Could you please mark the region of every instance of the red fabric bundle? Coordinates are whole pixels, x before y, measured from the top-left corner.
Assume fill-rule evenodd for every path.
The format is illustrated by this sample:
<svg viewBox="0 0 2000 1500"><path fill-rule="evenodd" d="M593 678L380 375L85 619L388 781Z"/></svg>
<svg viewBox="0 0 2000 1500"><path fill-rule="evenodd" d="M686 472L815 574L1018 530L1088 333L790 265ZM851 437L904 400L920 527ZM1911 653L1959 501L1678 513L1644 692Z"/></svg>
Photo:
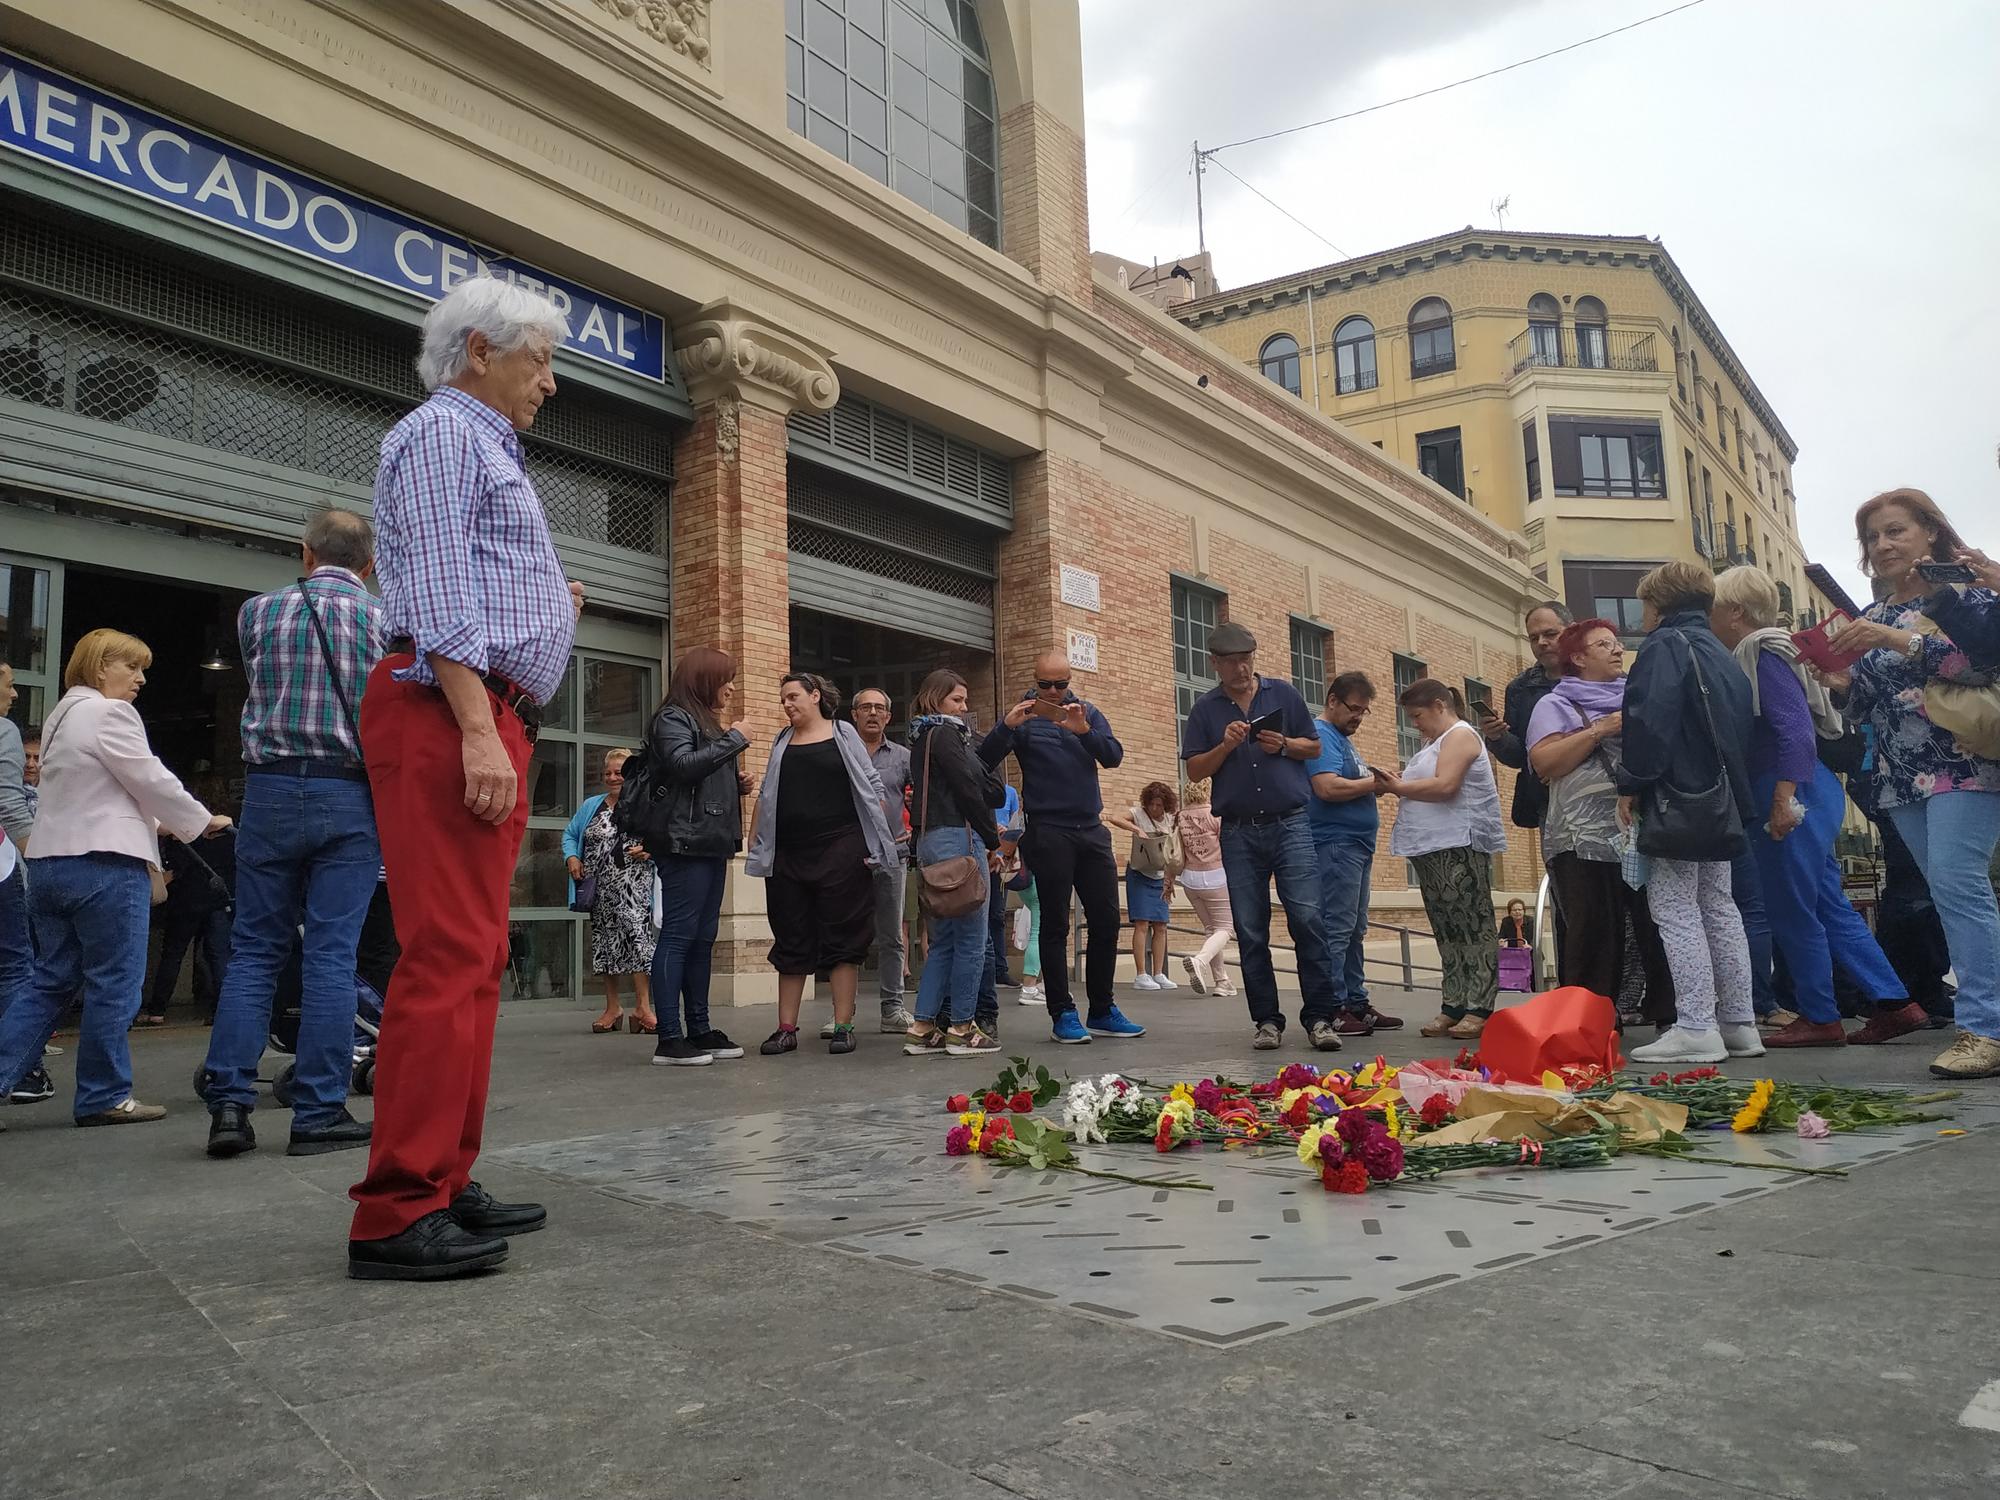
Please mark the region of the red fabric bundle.
<svg viewBox="0 0 2000 1500"><path fill-rule="evenodd" d="M1498 1082L1539 1083L1544 1072L1568 1066L1594 1064L1611 1071L1623 1066L1616 1027L1616 1007L1612 1000L1581 987L1561 987L1492 1014L1481 1033L1478 1061Z"/></svg>

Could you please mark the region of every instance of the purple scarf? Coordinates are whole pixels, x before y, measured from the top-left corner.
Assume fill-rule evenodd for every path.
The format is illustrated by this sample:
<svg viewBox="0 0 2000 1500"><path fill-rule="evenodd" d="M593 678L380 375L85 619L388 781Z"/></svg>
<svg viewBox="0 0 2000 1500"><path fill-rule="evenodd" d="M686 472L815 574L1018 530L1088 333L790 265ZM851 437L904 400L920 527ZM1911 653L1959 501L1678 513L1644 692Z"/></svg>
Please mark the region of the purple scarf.
<svg viewBox="0 0 2000 1500"><path fill-rule="evenodd" d="M1621 711L1627 680L1623 677L1606 682L1593 682L1574 676L1566 676L1557 680L1552 692L1580 711L1587 721Z"/></svg>

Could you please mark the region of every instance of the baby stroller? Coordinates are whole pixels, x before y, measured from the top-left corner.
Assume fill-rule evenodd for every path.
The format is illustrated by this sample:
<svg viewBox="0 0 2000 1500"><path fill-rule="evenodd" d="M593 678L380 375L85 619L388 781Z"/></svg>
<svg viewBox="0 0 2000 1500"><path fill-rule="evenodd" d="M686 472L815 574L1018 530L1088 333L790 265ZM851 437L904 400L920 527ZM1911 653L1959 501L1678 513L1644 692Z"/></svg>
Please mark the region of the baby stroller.
<svg viewBox="0 0 2000 1500"><path fill-rule="evenodd" d="M386 883L378 883L364 924L357 952L356 993L357 999L350 1090L358 1095L372 1095L376 1064L376 1050L389 980L400 955L388 903ZM301 1013L303 928L299 931L288 959L277 979L268 1049L289 1057L295 1053ZM272 1099L281 1108L292 1108L296 1064L288 1062L271 1081ZM195 1094L206 1102L206 1068L198 1065L194 1077Z"/></svg>

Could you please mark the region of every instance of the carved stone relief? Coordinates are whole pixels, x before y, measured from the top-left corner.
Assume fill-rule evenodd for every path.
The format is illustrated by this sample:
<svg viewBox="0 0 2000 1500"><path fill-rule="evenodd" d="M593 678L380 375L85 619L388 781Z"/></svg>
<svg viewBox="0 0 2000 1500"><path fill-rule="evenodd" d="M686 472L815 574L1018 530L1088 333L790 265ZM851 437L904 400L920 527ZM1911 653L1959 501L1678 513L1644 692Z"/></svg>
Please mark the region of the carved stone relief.
<svg viewBox="0 0 2000 1500"><path fill-rule="evenodd" d="M767 325L728 298L704 307L694 321L676 330L677 359L696 402L727 395L785 412L801 406L816 411L830 409L839 398L839 379L823 354L800 339Z"/></svg>
<svg viewBox="0 0 2000 1500"><path fill-rule="evenodd" d="M632 25L647 37L674 52L688 57L705 68L710 67L710 20L711 0L594 0L597 8Z"/></svg>

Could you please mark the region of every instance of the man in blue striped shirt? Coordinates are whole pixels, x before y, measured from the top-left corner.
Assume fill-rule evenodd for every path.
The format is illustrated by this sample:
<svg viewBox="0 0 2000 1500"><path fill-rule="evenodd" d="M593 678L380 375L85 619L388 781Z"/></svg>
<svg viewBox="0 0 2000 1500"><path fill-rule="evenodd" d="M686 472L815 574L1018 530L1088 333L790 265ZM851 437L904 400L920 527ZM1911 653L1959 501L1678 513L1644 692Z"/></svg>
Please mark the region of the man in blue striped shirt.
<svg viewBox="0 0 2000 1500"><path fill-rule="evenodd" d="M229 1158L253 1149L257 1067L270 1032L275 991L304 926L300 1021L295 1051L294 1105L288 1155L305 1155L364 1146L370 1130L347 1111L356 1000L354 973L358 937L375 887L379 856L374 814L355 715L362 685L384 649L378 606L364 583L374 564L369 521L350 511L330 508L310 522L300 548L306 576L293 585L252 598L238 612L239 649L249 683L240 728L246 780L237 847L234 933L215 1014L203 1091L211 1110L208 1155ZM210 878L197 867L179 879Z"/></svg>
<svg viewBox="0 0 2000 1500"><path fill-rule="evenodd" d="M540 1205L498 1203L470 1177L481 1141L500 982L507 958L509 892L529 809L521 791L543 705L553 697L568 666L583 590L565 579L541 505L524 469L520 438L556 387L551 359L568 332L561 312L544 296L481 276L456 285L426 316L418 371L431 397L392 428L382 444L374 506L388 655L370 676L365 694L364 743L402 955L391 982L378 1046L374 1131L367 1177L351 1191L357 1205L349 1245L349 1275L369 1279L435 1280L498 1265L508 1253L504 1236L543 1227Z"/></svg>

